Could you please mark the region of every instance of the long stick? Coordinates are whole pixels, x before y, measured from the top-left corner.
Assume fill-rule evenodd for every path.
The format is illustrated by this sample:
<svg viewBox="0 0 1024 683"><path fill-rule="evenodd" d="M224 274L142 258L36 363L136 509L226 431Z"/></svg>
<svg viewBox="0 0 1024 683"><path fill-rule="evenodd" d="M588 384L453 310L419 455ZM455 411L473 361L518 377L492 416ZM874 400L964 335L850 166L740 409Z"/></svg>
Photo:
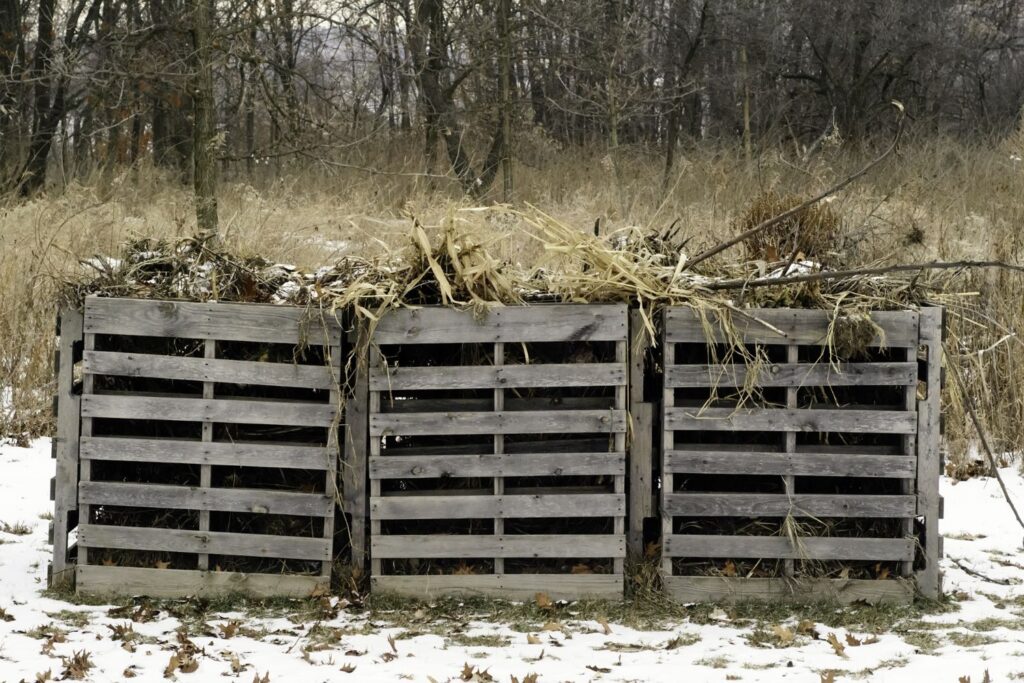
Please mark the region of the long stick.
<svg viewBox="0 0 1024 683"><path fill-rule="evenodd" d="M1018 272L1024 272L1024 266L1008 263L1004 261L984 260L962 260L958 261L936 261L913 264L901 264L886 266L877 266L835 271L824 271L806 274L775 278L766 277L754 279L737 278L701 285L711 290L746 289L757 287L778 286L799 283L836 280L859 276L888 274L899 272L972 268L998 268Z"/></svg>
<svg viewBox="0 0 1024 683"><path fill-rule="evenodd" d="M900 106L896 132L893 140L889 147L878 157L856 172L814 197L774 217L767 219L754 227L699 254L687 264L685 268L691 268L701 262L746 240L759 232L779 223L843 189L872 170L894 152L897 147L903 132L905 118L903 112L902 106Z"/></svg>
<svg viewBox="0 0 1024 683"><path fill-rule="evenodd" d="M952 363L948 365L957 384L962 404L969 415L985 451L991 467L1007 502L1011 509L1019 525L1024 529L1024 521L1013 502L1001 474L993 452L990 446L985 432L976 413L971 395L966 390L957 365ZM944 350L949 358L948 350Z"/></svg>

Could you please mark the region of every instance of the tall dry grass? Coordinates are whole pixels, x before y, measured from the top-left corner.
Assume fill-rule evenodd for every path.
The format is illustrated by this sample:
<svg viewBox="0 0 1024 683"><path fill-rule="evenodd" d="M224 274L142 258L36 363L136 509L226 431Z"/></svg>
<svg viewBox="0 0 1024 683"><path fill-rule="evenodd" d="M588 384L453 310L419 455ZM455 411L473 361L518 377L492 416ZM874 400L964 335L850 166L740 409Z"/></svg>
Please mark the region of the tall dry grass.
<svg viewBox="0 0 1024 683"><path fill-rule="evenodd" d="M192 233L195 224L189 190L156 169L142 167L112 175L99 173L30 202L0 205L0 388L6 396L0 410L0 435L34 435L49 430L55 293L60 278L81 271L80 258L114 252L125 239L145 236L182 237ZM600 217L603 232L630 225L658 231L678 220L690 253L733 233L738 219L762 191L804 195L819 191L863 165L871 153L829 149L804 162L791 149L770 149L748 162L740 148L707 145L686 151L666 180L660 156L642 149L585 152L560 150L551 140L528 136L520 140L516 172L516 199L588 231ZM303 266L322 264L347 253L378 253L404 242L413 217L428 226L451 219L496 236L517 234L514 214L474 211L450 179L417 177L419 141L398 139L355 154L351 164L388 171L382 174L343 168L284 170L248 183L226 178L219 197L224 242L233 249ZM1024 130L1009 139L975 144L944 138L910 140L890 161L830 203L843 220L837 247L844 262L856 264L883 259L898 262L969 258L1020 261L1024 205ZM973 320L952 319L960 348L979 368L970 376L984 418L1001 450L1024 450L1023 340L1015 333L1024 323L1024 288L1019 274L978 272L965 284ZM954 456L964 463L970 435L956 403L951 403L948 435ZM509 259L528 260L535 246L511 239L501 243Z"/></svg>

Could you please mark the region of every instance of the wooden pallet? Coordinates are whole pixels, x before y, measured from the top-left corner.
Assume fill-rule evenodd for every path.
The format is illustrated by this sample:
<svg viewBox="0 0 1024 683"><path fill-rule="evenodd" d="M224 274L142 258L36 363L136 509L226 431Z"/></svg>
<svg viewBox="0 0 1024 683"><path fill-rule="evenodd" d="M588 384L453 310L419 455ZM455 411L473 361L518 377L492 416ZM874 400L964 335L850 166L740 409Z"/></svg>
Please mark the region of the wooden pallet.
<svg viewBox="0 0 1024 683"><path fill-rule="evenodd" d="M938 594L937 560L938 412L940 346L936 344L942 314L937 310L874 313L872 317L884 334L885 348L850 362L831 362L825 343L830 318L826 312L788 309L754 310L732 320L739 341L765 358L754 366L726 356L729 338L715 319L705 326L690 308L665 310L661 510L664 578L667 589L681 601L790 597L850 600L909 600L916 589L932 597ZM919 346L929 349L919 387ZM753 397L736 388L758 389Z"/></svg>
<svg viewBox="0 0 1024 683"><path fill-rule="evenodd" d="M419 595L478 594L527 599L542 591L553 598L622 595L625 546L627 307L618 305L540 305L494 309L484 318L444 308L393 311L382 318L374 331L368 375L368 409L372 585L374 589Z"/></svg>
<svg viewBox="0 0 1024 683"><path fill-rule="evenodd" d="M302 309L256 304L214 304L88 297L84 313L84 374L81 413L78 550L76 577L78 592L146 594L152 596L208 595L242 590L256 596L305 596L329 583L335 552L335 504L337 500L339 368L343 354L340 326L335 320L309 321ZM247 487L257 468L277 470L281 486ZM118 471L139 475L128 482Z"/></svg>

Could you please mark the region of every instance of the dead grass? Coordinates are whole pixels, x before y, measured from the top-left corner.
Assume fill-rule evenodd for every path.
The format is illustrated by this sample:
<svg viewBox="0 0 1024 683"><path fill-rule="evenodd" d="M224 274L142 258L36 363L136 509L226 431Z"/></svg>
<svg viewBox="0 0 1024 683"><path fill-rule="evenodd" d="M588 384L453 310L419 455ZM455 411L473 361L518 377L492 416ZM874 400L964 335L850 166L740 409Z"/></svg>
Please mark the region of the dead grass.
<svg viewBox="0 0 1024 683"><path fill-rule="evenodd" d="M142 168L72 184L62 194L0 207L0 436L23 440L52 429L54 299L58 281L80 270L79 259L99 253L113 253L129 237L183 238L195 229L189 190L155 169ZM661 159L640 149L624 149L602 164L607 152L566 153L541 140L525 139L516 178L518 203L534 205L561 222L589 232L600 217L602 235L635 225L645 234L664 231L674 223L689 255L732 234L755 199L769 190L781 196L807 196L861 166L869 154L830 150L803 164L794 161L785 150L767 150L749 164L740 149L707 146L689 150L663 191ZM908 140L898 156L828 205L843 225L829 250L845 263L906 262L955 258L1020 260L1024 216L1024 165L1010 155L1024 155L1023 131L1009 140L970 144L948 139ZM458 195L455 183L406 176L376 175L348 171L329 177L313 171L260 183L224 182L219 200L226 247L305 267L328 263L347 253L370 257L407 242L413 218L428 227L452 222L492 245L494 255L528 267L541 254L540 242L510 239L524 219L514 212L476 210ZM1024 377L1017 330L1024 318L1024 291L1019 274L981 271L968 277L963 289L972 293L970 318L951 316L953 349L977 369L968 379L998 451L1024 451L1024 434L1017 427L1024 418ZM970 431L954 395L946 396L952 468L964 466ZM367 149L363 164L393 171L416 170L417 158L391 145L386 159ZM731 256L744 257L740 247Z"/></svg>

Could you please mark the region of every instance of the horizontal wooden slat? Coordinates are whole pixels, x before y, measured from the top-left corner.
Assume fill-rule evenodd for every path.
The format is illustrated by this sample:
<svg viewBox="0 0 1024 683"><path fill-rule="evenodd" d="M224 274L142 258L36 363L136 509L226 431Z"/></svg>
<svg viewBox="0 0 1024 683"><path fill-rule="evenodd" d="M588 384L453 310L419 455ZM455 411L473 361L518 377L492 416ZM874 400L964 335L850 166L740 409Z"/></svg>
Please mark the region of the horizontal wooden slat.
<svg viewBox="0 0 1024 683"><path fill-rule="evenodd" d="M831 476L885 478L914 478L917 466L915 456L876 455L861 454L741 452L725 451L685 451L673 450L665 454L665 473L778 475L811 476Z"/></svg>
<svg viewBox="0 0 1024 683"><path fill-rule="evenodd" d="M372 436L391 435L501 434L585 433L603 433L624 432L626 428L626 415L624 410L566 410L562 411L525 411L425 413L404 413L370 414L370 432Z"/></svg>
<svg viewBox="0 0 1024 683"><path fill-rule="evenodd" d="M179 598L183 596L208 597L235 594L243 594L257 598L283 597L302 598L329 589L330 577L275 574L248 574L229 572L80 565L76 568L76 588L79 593L95 595L142 595L157 598Z"/></svg>
<svg viewBox="0 0 1024 683"><path fill-rule="evenodd" d="M916 412L861 409L780 409L688 408L665 408L665 429L672 430L728 431L817 432L900 434L915 434L917 427Z"/></svg>
<svg viewBox="0 0 1024 683"><path fill-rule="evenodd" d="M915 497L911 495L856 495L822 494L797 494L790 496L782 494L736 493L672 493L664 496L663 511L667 515L716 517L725 516L750 517L780 517L791 516L881 518L903 518L913 516L915 512Z"/></svg>
<svg viewBox="0 0 1024 683"><path fill-rule="evenodd" d="M329 313L323 314L328 322L326 333L317 313L309 314L317 317L306 323L307 311L303 308L262 304L232 303L206 303L98 297L90 296L85 301L85 334L128 335L296 344L306 341L311 345L339 344L341 337L340 325L333 321Z"/></svg>
<svg viewBox="0 0 1024 683"><path fill-rule="evenodd" d="M765 387L860 386L904 386L917 384L917 363L909 362L875 363L846 363L834 366L826 361L816 363L783 363L754 366L731 364L673 365L665 369L665 387L743 387L749 378L755 386Z"/></svg>
<svg viewBox="0 0 1024 683"><path fill-rule="evenodd" d="M256 557L330 561L331 549L329 541L325 539L221 532L147 528L83 524L78 527L79 546L120 549Z"/></svg>
<svg viewBox="0 0 1024 683"><path fill-rule="evenodd" d="M498 366L448 366L384 368L370 367L370 389L380 391L494 388L534 388L608 386L625 384L625 365L620 363L571 363L565 364L510 365Z"/></svg>
<svg viewBox="0 0 1024 683"><path fill-rule="evenodd" d="M411 399L392 396L391 392L381 392L381 413L404 413L490 412L494 405L494 397L478 398L419 398ZM510 412L585 410L611 410L615 404L615 398L611 396L584 396L580 397L559 397L525 398L505 397L504 410Z"/></svg>
<svg viewBox="0 0 1024 683"><path fill-rule="evenodd" d="M914 559L914 542L910 539L800 537L795 542L787 537L732 536L720 535L672 535L665 538L663 552L669 557L712 558L771 558L813 560L842 560L909 561Z"/></svg>
<svg viewBox="0 0 1024 683"><path fill-rule="evenodd" d="M172 398L123 395L83 395L81 405L82 417L182 421L204 421L228 423L264 424L298 426L328 427L332 424L337 406L325 403L228 399Z"/></svg>
<svg viewBox="0 0 1024 683"><path fill-rule="evenodd" d="M81 504L160 508L324 517L332 512L333 500L325 495L253 489L205 488L165 485L85 481L79 483L79 499Z"/></svg>
<svg viewBox="0 0 1024 683"><path fill-rule="evenodd" d="M737 335L745 343L823 345L826 341L827 331L832 315L831 311L799 309L752 309L744 313L767 323L784 334L782 335L750 317L736 313L731 314L731 321ZM671 307L665 310L666 341L671 342L706 343L708 331L713 334L712 341L727 342L732 338L724 334L715 318L710 319L710 331L705 329L693 309L686 307ZM918 313L913 311L878 311L871 313L871 318L884 330L884 343L891 347L913 347L918 345ZM883 340L876 337L870 345L879 346Z"/></svg>
<svg viewBox="0 0 1024 683"><path fill-rule="evenodd" d="M337 467L329 450L325 447L282 444L256 444L240 442L208 442L118 437L96 437L82 436L81 441L81 458L87 460L97 460L185 464L318 470L331 470Z"/></svg>
<svg viewBox="0 0 1024 683"><path fill-rule="evenodd" d="M542 592L553 600L569 600L587 597L601 597L608 598L621 597L623 590L623 576L619 574L582 574L566 575L544 574L505 574L501 575L446 575L372 576L371 581L373 591L423 597L427 598L444 595L485 596L516 600L533 600L538 592Z"/></svg>
<svg viewBox="0 0 1024 683"><path fill-rule="evenodd" d="M625 557L625 537L620 535L575 535L412 535L374 536L372 542L372 557L377 558L540 558L612 558Z"/></svg>
<svg viewBox="0 0 1024 683"><path fill-rule="evenodd" d="M325 365L309 365L171 356L85 350L83 372L94 374L254 385L298 387L312 389L331 390L337 386L332 377L331 368Z"/></svg>
<svg viewBox="0 0 1024 683"><path fill-rule="evenodd" d="M830 600L844 604L863 602L870 604L888 603L907 604L912 602L915 594L913 582L901 580L789 579L783 578L751 578L747 579L715 577L665 576L664 583L666 590L676 601L684 603L705 602L735 602L748 600L781 601L825 601Z"/></svg>
<svg viewBox="0 0 1024 683"><path fill-rule="evenodd" d="M431 307L390 311L380 319L374 332L374 342L381 345L396 344L528 342L581 341L625 341L627 337L627 307L623 305L552 304L532 306L510 306L491 309L484 317L479 318L471 311L463 311L440 307Z"/></svg>
<svg viewBox="0 0 1024 683"><path fill-rule="evenodd" d="M370 457L369 470L371 479L406 478L468 477L559 476L592 475L625 475L625 453L603 453L506 454L411 456L392 456Z"/></svg>
<svg viewBox="0 0 1024 683"><path fill-rule="evenodd" d="M428 519L514 518L620 516L625 513L625 496L621 494L595 494L573 495L552 494L548 495L505 495L463 496L456 499L446 495L425 497L373 497L370 502L371 516L374 520Z"/></svg>

